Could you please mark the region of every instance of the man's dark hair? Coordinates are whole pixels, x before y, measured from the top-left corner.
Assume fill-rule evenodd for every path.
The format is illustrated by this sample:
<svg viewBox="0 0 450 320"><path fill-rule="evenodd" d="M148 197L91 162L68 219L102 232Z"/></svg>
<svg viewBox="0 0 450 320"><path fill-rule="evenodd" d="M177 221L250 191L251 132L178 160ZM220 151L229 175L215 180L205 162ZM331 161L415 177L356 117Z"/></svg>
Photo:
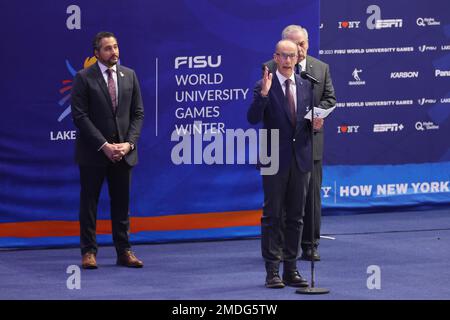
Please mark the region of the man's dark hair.
<svg viewBox="0 0 450 320"><path fill-rule="evenodd" d="M98 52L100 49L100 43L103 38L107 38L112 37L116 39L117 42L117 39L113 33L111 32L104 32L104 31L96 34L96 37L95 35L92 45L93 45L93 49L94 53L96 49Z"/></svg>

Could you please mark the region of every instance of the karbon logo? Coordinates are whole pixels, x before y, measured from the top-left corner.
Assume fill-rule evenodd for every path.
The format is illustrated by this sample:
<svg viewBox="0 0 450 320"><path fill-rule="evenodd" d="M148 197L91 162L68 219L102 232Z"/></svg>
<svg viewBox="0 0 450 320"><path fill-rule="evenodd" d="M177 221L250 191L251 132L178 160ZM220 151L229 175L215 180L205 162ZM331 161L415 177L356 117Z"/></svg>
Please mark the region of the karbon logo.
<svg viewBox="0 0 450 320"><path fill-rule="evenodd" d="M418 78L419 76L419 72L417 71L406 71L404 72L391 72L390 74L390 78L393 79L401 79L414 78Z"/></svg>
<svg viewBox="0 0 450 320"><path fill-rule="evenodd" d="M221 64L221 55L219 55L214 58L213 56L184 56L176 57L175 60L175 66L174 64L175 69L178 69L182 67L186 67L191 69L194 68L216 68L220 66Z"/></svg>

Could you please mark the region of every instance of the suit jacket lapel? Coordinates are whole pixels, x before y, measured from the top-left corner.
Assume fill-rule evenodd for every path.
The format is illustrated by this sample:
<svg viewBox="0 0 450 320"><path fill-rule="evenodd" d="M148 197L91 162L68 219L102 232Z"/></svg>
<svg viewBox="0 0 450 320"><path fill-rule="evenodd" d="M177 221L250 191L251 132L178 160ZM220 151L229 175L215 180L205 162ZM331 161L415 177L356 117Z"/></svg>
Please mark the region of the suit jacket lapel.
<svg viewBox="0 0 450 320"><path fill-rule="evenodd" d="M308 73L314 76L315 72L312 64L310 59L309 59L307 55L306 60L306 68ZM320 96L318 96L319 85L315 85L314 88L313 92L315 99L320 98ZM319 100L315 100L315 106L317 106ZM311 102L312 103L313 103L312 99ZM317 78L317 75L316 76Z"/></svg>
<svg viewBox="0 0 450 320"><path fill-rule="evenodd" d="M303 118L307 111L306 109L311 107L311 88L308 80L303 80L300 76L296 75L297 102L297 119L296 134L298 133L300 128L299 124L304 124Z"/></svg>
<svg viewBox="0 0 450 320"><path fill-rule="evenodd" d="M125 75L122 71L121 67L118 64L117 66L117 77L118 95L118 103L116 112L119 112L121 103L121 100L123 96L123 83Z"/></svg>
<svg viewBox="0 0 450 320"><path fill-rule="evenodd" d="M301 117L303 116L303 112L302 108L303 108L302 100L304 92L304 82L299 75L295 75L296 85L297 105L296 113L297 119L298 120L300 116ZM298 121L297 122L298 125Z"/></svg>
<svg viewBox="0 0 450 320"><path fill-rule="evenodd" d="M306 69L305 71L311 74L313 72L312 69L312 64L310 62L310 58L309 60L308 56L304 59L306 59Z"/></svg>
<svg viewBox="0 0 450 320"><path fill-rule="evenodd" d="M112 105L112 101L104 78L101 72L100 68L96 62L95 67L96 77L99 84L105 96L107 102L108 102L111 112L113 112Z"/></svg>

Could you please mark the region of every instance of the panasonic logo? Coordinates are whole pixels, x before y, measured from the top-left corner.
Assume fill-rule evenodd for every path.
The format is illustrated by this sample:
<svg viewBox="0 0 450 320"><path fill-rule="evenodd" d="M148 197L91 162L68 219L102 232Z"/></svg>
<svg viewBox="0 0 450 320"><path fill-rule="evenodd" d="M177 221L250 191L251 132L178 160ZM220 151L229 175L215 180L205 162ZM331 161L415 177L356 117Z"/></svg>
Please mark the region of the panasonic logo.
<svg viewBox="0 0 450 320"><path fill-rule="evenodd" d="M450 77L450 70L443 70L435 69L435 77Z"/></svg>
<svg viewBox="0 0 450 320"><path fill-rule="evenodd" d="M390 78L392 79L401 78L418 78L419 76L419 72L417 71L412 71L410 72L391 72Z"/></svg>

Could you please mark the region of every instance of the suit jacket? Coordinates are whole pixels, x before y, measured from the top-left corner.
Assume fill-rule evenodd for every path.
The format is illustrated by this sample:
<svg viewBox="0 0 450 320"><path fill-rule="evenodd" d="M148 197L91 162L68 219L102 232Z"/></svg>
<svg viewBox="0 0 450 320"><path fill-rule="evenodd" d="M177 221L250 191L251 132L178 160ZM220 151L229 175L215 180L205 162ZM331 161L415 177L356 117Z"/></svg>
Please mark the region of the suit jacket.
<svg viewBox="0 0 450 320"><path fill-rule="evenodd" d="M314 106L326 109L331 108L336 104L336 99L328 64L325 63L311 56L306 56L306 71L318 80L320 83L314 85ZM314 133L314 160L321 160L323 156L324 140L323 128L322 128ZM274 59L264 63L274 75L277 67Z"/></svg>
<svg viewBox="0 0 450 320"><path fill-rule="evenodd" d="M77 135L75 153L76 162L81 165L89 165L98 166L107 165L110 161L99 148L106 142L113 143L129 142L135 144L135 149L127 154L124 159L130 166L134 166L138 161L137 150L137 143L141 130L144 116L144 112L139 83L134 71L123 66L117 65L118 105L114 114L112 107L112 103L105 80L104 80L97 62L90 67L78 72L74 78L71 99L72 118L77 129Z"/></svg>
<svg viewBox="0 0 450 320"><path fill-rule="evenodd" d="M304 118L306 112L306 108L311 105L311 88L309 82L295 75L295 79L297 94L297 116L296 127L294 128L290 119L288 104L280 83L275 73L274 74L271 87L267 98L260 94L262 84L262 80L258 81L254 89L253 100L247 114L248 121L252 124L256 124L262 121L265 130L279 129L279 170L285 170L290 167L293 155L295 157L298 168L303 172L307 172L311 170L311 131L310 122ZM269 138L267 150L271 150L270 140Z"/></svg>

